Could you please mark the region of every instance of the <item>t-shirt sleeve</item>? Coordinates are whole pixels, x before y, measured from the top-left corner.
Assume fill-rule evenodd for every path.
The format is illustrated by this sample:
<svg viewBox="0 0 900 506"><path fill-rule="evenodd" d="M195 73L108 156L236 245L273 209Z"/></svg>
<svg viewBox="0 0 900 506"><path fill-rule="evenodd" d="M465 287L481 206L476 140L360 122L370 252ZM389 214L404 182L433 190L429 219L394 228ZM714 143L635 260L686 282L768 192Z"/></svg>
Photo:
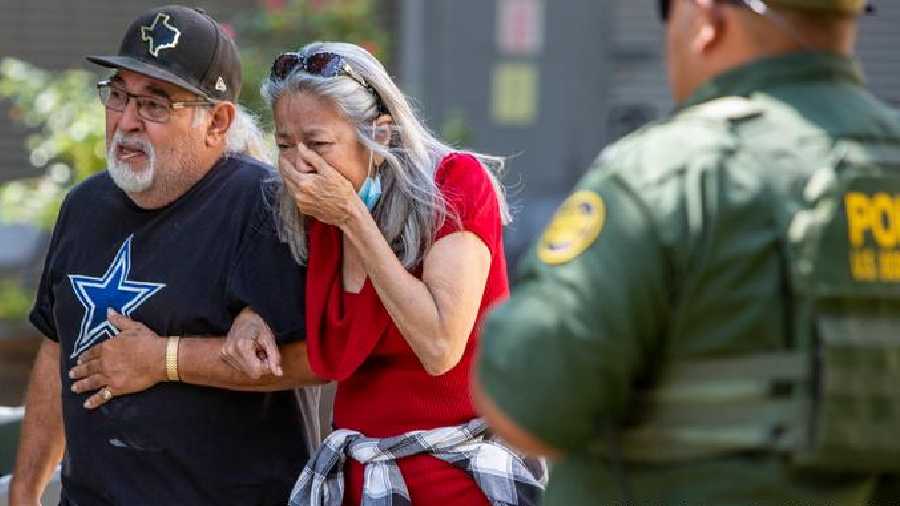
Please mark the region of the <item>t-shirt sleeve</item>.
<svg viewBox="0 0 900 506"><path fill-rule="evenodd" d="M501 238L502 230L500 211L497 195L486 170L474 156L457 152L446 157L437 171L436 182L446 202L448 215L435 237L436 241L448 235L463 230L473 233L485 243L493 256L497 253L495 249Z"/></svg>
<svg viewBox="0 0 900 506"><path fill-rule="evenodd" d="M62 203L46 255L40 280L37 289L33 306L29 314L29 320L36 329L53 341L58 343L59 339L53 314L54 304L54 295L52 290L54 274L53 261L58 249L59 237L63 233L65 217L67 213L68 197Z"/></svg>
<svg viewBox="0 0 900 506"><path fill-rule="evenodd" d="M667 306L663 252L646 209L625 187L595 168L577 188L583 200L572 197L564 205L583 209L584 215L558 213L551 227L558 226L553 236L556 243L548 239L549 229L523 262L520 279L509 300L489 315L482 330L477 372L482 388L515 423L548 444L567 451L577 451L625 415L633 385L661 334ZM596 211L602 207L597 235Z"/></svg>
<svg viewBox="0 0 900 506"><path fill-rule="evenodd" d="M274 227L274 217L266 205L257 210L257 217L243 242L241 251L229 277L226 298L230 309L236 313L248 305L270 326L279 345L306 339L305 305L306 268L295 261L287 244L280 241Z"/></svg>

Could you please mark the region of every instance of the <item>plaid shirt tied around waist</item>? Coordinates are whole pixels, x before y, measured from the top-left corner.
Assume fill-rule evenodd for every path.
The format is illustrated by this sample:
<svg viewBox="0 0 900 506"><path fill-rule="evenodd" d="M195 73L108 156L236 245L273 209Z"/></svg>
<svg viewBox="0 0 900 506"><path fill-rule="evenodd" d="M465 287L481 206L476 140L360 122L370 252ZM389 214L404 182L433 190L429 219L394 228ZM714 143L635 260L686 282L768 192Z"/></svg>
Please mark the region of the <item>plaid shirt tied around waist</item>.
<svg viewBox="0 0 900 506"><path fill-rule="evenodd" d="M543 460L525 460L501 443L488 437L486 423L477 417L464 425L421 431L414 431L391 438L379 439L368 438L356 431L337 430L328 437L303 470L291 493L290 506L341 506L344 494L344 465L348 455L365 466L362 506L411 506L410 496L397 463L401 458L422 454L428 454L467 472L477 484L493 506L534 506L538 504L546 482L547 470Z"/></svg>

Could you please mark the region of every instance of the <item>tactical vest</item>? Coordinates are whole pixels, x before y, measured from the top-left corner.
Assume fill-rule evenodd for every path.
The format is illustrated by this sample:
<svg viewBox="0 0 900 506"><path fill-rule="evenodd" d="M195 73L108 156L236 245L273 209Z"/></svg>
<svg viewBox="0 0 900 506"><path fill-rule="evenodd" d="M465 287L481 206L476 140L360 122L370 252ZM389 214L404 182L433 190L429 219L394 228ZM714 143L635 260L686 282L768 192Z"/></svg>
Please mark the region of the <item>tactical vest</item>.
<svg viewBox="0 0 900 506"><path fill-rule="evenodd" d="M817 169L809 180L802 199L784 198L792 207L783 209L780 225L792 299L793 348L780 352L672 364L653 390L639 393L636 409L642 420L619 431L612 446L606 441L595 446L603 454L631 462L675 462L747 451L782 452L796 467L820 470L875 472L900 472L900 237L900 144L866 144L841 140L834 145L832 163Z"/></svg>

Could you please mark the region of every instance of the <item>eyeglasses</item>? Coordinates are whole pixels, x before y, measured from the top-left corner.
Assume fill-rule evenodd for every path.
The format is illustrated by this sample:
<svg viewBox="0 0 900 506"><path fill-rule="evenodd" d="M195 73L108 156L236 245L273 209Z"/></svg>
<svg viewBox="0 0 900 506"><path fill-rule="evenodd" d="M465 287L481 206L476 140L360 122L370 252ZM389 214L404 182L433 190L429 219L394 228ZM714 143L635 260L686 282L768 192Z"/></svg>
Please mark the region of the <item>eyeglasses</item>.
<svg viewBox="0 0 900 506"><path fill-rule="evenodd" d="M168 122L173 111L189 107L210 107L216 105L208 100L182 101L172 101L164 97L147 95L138 95L130 93L120 87L114 85L108 80L97 83L98 94L100 102L108 109L118 112L124 112L130 99L134 99L136 103L138 116L144 120L156 123L164 123Z"/></svg>
<svg viewBox="0 0 900 506"><path fill-rule="evenodd" d="M662 23L667 23L669 18L671 5L671 0L658 0L658 14L660 19Z"/></svg>
<svg viewBox="0 0 900 506"><path fill-rule="evenodd" d="M658 13L661 20L664 23L668 22L671 11L671 0L659 0L658 5L659 11ZM750 7L745 0L725 0L720 3L726 3L739 6Z"/></svg>
<svg viewBox="0 0 900 506"><path fill-rule="evenodd" d="M727 3L740 6L747 7L760 14L764 14L768 8L762 0L723 0L723 3ZM659 0L658 3L659 12L658 13L661 20L664 24L668 21L671 10L671 0ZM867 3L864 10L865 14L874 14L876 10L873 4Z"/></svg>
<svg viewBox="0 0 900 506"><path fill-rule="evenodd" d="M287 52L278 56L273 63L270 72L270 77L279 80L285 79L298 68L306 73L327 78L342 77L348 77L356 82L371 92L375 98L380 112L388 112L380 96L374 88L348 64L342 56L329 52L320 52L309 55L295 52Z"/></svg>

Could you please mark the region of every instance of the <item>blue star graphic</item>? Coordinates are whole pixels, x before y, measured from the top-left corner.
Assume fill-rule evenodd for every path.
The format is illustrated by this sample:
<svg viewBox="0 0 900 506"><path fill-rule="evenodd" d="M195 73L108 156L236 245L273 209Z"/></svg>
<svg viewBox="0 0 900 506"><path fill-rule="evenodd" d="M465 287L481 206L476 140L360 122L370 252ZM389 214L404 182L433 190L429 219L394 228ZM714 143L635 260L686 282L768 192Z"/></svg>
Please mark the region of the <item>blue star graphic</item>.
<svg viewBox="0 0 900 506"><path fill-rule="evenodd" d="M151 26L141 26L141 39L145 42L149 42L148 52L155 57L159 57L159 51L162 49L172 48L176 47L179 41L181 34L180 30L174 26L170 24L171 17L167 14L161 12L157 14Z"/></svg>
<svg viewBox="0 0 900 506"><path fill-rule="evenodd" d="M68 275L76 296L84 307L85 311L78 336L75 342L71 358L75 358L102 338L116 335L119 331L107 321L107 309L111 308L124 315L128 316L154 294L166 286L165 284L133 281L128 281L131 265L131 255L132 235L127 238L120 248L105 274L100 278L81 275Z"/></svg>

